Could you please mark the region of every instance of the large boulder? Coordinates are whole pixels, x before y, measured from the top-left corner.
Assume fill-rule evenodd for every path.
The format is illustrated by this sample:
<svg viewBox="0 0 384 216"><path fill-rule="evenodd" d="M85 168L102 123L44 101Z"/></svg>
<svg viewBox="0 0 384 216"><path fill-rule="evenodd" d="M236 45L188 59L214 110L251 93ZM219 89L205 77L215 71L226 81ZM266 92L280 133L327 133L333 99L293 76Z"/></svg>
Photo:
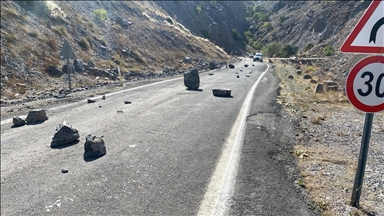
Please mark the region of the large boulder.
<svg viewBox="0 0 384 216"><path fill-rule="evenodd" d="M67 64L63 65L62 70L63 73L67 74L67 65L65 65ZM71 67L69 67L69 73L73 73L73 68Z"/></svg>
<svg viewBox="0 0 384 216"><path fill-rule="evenodd" d="M73 142L79 139L80 136L77 130L72 128L71 124L70 126L66 121L61 122L59 125L56 129L56 131L54 135L51 143L51 147L53 147L65 145Z"/></svg>
<svg viewBox="0 0 384 216"><path fill-rule="evenodd" d="M199 87L200 83L199 74L197 69L192 69L184 73L184 84L188 89L193 90L197 90Z"/></svg>
<svg viewBox="0 0 384 216"><path fill-rule="evenodd" d="M315 93L323 93L324 92L324 88L323 84L319 84L321 83L317 84L316 88L315 89Z"/></svg>
<svg viewBox="0 0 384 216"><path fill-rule="evenodd" d="M73 64L75 69L75 71L79 72L83 72L85 69L82 61L78 59L75 59Z"/></svg>
<svg viewBox="0 0 384 216"><path fill-rule="evenodd" d="M334 85L332 86L328 86L326 87L327 91L338 91L339 90L339 86L338 85Z"/></svg>
<svg viewBox="0 0 384 216"><path fill-rule="evenodd" d="M84 158L99 157L100 157L106 154L106 149L104 141L101 137L97 137L94 135L90 134L86 137L86 141L84 145Z"/></svg>
<svg viewBox="0 0 384 216"><path fill-rule="evenodd" d="M212 61L210 62L209 63L209 69L212 69L210 70L215 69L216 69L216 63Z"/></svg>
<svg viewBox="0 0 384 216"><path fill-rule="evenodd" d="M87 65L89 65L87 66L91 68L95 67L95 63L93 61L89 61Z"/></svg>
<svg viewBox="0 0 384 216"><path fill-rule="evenodd" d="M314 74L315 76L322 77L326 75L324 72L320 71L316 71Z"/></svg>
<svg viewBox="0 0 384 216"><path fill-rule="evenodd" d="M63 75L63 72L58 69L55 67L51 65L50 65L48 69L48 74L53 77L59 77Z"/></svg>
<svg viewBox="0 0 384 216"><path fill-rule="evenodd" d="M303 79L312 79L312 76L308 74L304 74Z"/></svg>
<svg viewBox="0 0 384 216"><path fill-rule="evenodd" d="M26 119L24 120L28 123L27 124L43 122L46 120L48 120L48 117L46 115L46 111L42 109L36 109L38 110L33 110L29 111L29 114L28 114Z"/></svg>
<svg viewBox="0 0 384 216"><path fill-rule="evenodd" d="M120 25L122 26L120 27L127 28L131 25L133 24L133 23L127 20L120 17L117 17L115 20L116 23Z"/></svg>
<svg viewBox="0 0 384 216"><path fill-rule="evenodd" d="M327 80L329 81L324 81L324 85L325 87L332 86L336 86L339 84L333 81L331 81Z"/></svg>
<svg viewBox="0 0 384 216"><path fill-rule="evenodd" d="M14 116L13 118L13 122L14 126L18 127L21 126L25 125L25 120L24 120L21 118L17 116Z"/></svg>
<svg viewBox="0 0 384 216"><path fill-rule="evenodd" d="M212 89L213 95L219 97L230 97L231 95L231 89Z"/></svg>

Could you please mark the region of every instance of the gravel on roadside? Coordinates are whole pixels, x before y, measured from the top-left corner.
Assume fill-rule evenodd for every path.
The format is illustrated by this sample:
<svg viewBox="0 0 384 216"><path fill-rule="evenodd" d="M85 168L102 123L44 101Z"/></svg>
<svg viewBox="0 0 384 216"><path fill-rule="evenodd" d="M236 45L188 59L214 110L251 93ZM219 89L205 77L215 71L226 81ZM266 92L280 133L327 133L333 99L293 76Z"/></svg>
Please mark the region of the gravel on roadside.
<svg viewBox="0 0 384 216"><path fill-rule="evenodd" d="M294 118L298 120L295 126L295 135L297 144L292 152L298 159L297 166L300 171L301 177L296 183L306 189L312 199L321 210L324 215L384 215L384 112L375 113L372 128L367 161L359 208L352 207L350 204L359 155L363 131L365 113L358 110L351 105L341 91L334 93L325 91L320 98L314 92L315 85L297 76L295 65L274 63L281 81L281 93L279 97L279 102ZM295 78L288 79L289 74Z"/></svg>

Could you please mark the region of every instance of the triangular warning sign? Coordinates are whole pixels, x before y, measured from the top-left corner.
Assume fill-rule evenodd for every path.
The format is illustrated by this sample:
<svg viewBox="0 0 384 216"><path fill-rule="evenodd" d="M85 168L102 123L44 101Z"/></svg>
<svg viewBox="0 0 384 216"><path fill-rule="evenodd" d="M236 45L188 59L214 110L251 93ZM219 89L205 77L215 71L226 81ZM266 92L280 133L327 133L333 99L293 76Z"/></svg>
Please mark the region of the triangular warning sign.
<svg viewBox="0 0 384 216"><path fill-rule="evenodd" d="M370 5L361 18L358 23L353 30L344 43L341 48L341 52L352 53L384 53L384 0L373 0Z"/></svg>
<svg viewBox="0 0 384 216"><path fill-rule="evenodd" d="M64 39L64 44L62 49L60 53L59 52L59 56L61 56L65 59L76 59L76 57L72 49L67 41L67 40Z"/></svg>

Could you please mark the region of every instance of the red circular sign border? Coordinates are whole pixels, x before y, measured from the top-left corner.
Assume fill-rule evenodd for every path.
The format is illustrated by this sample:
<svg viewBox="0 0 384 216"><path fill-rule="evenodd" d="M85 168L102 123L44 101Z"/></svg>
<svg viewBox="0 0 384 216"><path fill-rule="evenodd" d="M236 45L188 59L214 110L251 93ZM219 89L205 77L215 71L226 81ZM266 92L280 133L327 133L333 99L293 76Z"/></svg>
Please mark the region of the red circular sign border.
<svg viewBox="0 0 384 216"><path fill-rule="evenodd" d="M372 56L365 58L358 62L352 69L349 73L346 82L346 93L347 97L353 106L354 106L358 109L364 112L371 113L379 112L384 110L384 103L374 106L369 106L364 104L358 100L353 91L353 83L356 76L359 71L364 67L369 64L373 63L380 62L384 64L384 56Z"/></svg>

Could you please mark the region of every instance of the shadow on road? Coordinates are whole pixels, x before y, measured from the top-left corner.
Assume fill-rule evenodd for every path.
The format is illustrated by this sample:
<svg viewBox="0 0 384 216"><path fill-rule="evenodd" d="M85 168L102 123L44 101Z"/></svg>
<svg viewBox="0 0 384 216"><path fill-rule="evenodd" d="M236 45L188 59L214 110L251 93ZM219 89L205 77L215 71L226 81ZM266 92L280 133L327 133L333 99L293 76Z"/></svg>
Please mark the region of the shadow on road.
<svg viewBox="0 0 384 216"><path fill-rule="evenodd" d="M91 162L100 158L104 156L103 154L102 156L94 157L83 157L85 162Z"/></svg>
<svg viewBox="0 0 384 216"><path fill-rule="evenodd" d="M198 89L196 90L187 88L186 90L190 91L194 91L201 92L204 90L202 89Z"/></svg>
<svg viewBox="0 0 384 216"><path fill-rule="evenodd" d="M26 125L36 125L44 123L46 120L42 121L39 121L30 123L26 123Z"/></svg>
<svg viewBox="0 0 384 216"><path fill-rule="evenodd" d="M215 96L213 97L222 98L235 98L232 96Z"/></svg>
<svg viewBox="0 0 384 216"><path fill-rule="evenodd" d="M81 141L77 140L75 141L74 141L70 143L64 145L56 146L51 146L52 149L61 149L75 145L79 143Z"/></svg>

